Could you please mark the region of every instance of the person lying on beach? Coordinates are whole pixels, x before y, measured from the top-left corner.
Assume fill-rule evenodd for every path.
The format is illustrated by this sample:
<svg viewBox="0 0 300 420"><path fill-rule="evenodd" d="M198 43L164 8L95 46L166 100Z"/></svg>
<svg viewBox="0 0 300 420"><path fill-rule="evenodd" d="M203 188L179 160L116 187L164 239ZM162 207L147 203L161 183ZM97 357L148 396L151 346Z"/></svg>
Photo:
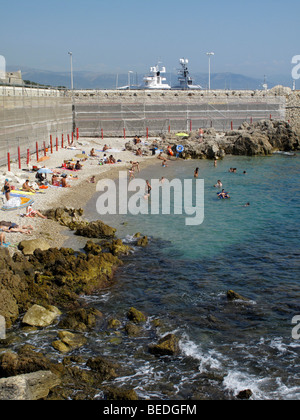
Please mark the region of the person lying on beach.
<svg viewBox="0 0 300 420"><path fill-rule="evenodd" d="M167 166L167 161L165 158L162 163L162 167L167 167L168 165Z"/></svg>
<svg viewBox="0 0 300 420"><path fill-rule="evenodd" d="M10 185L8 179L5 180L4 189L3 188L5 196L5 197L8 202L10 199L11 186Z"/></svg>
<svg viewBox="0 0 300 420"><path fill-rule="evenodd" d="M45 219L47 219L47 217L43 215L38 210L34 210L32 206L28 206L26 209L26 213L25 217L31 217L31 218L35 217L39 217Z"/></svg>
<svg viewBox="0 0 300 420"><path fill-rule="evenodd" d="M103 147L103 152L109 149L109 148L110 147L105 144Z"/></svg>
<svg viewBox="0 0 300 420"><path fill-rule="evenodd" d="M29 180L26 180L22 187L22 189L23 191L35 193L36 192L29 184Z"/></svg>
<svg viewBox="0 0 300 420"><path fill-rule="evenodd" d="M20 226L12 222L10 227L6 226L0 224L0 230L4 231L2 232L13 233L31 234L31 231L34 229L32 225L20 227Z"/></svg>

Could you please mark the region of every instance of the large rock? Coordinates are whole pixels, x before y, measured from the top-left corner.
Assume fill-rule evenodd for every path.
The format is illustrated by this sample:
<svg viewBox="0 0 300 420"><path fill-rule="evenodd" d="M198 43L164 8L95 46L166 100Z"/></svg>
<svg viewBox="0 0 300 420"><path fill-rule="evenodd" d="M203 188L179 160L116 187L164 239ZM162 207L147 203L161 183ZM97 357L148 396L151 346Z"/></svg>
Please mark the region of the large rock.
<svg viewBox="0 0 300 420"><path fill-rule="evenodd" d="M39 327L45 327L51 325L61 314L61 312L55 306L51 306L47 309L39 305L33 305L27 312L23 318L23 324Z"/></svg>
<svg viewBox="0 0 300 420"><path fill-rule="evenodd" d="M179 339L173 334L169 334L159 340L158 344L153 344L149 346L149 352L152 354L160 356L170 355L171 356L175 355L179 353Z"/></svg>
<svg viewBox="0 0 300 420"><path fill-rule="evenodd" d="M38 400L46 398L48 395L50 390L60 384L60 379L54 374L50 371L41 371L32 373L13 377L0 379L0 400Z"/></svg>
<svg viewBox="0 0 300 420"><path fill-rule="evenodd" d="M44 370L51 370L53 366L51 363L42 353L36 352L32 346L24 345L17 353L11 352L7 352L0 355L0 377L5 377L16 376L34 372Z"/></svg>
<svg viewBox="0 0 300 420"><path fill-rule="evenodd" d="M95 221L78 226L75 233L76 235L85 237L90 238L111 238L115 237L116 229L109 226L105 224L102 221L98 220L100 221Z"/></svg>
<svg viewBox="0 0 300 420"><path fill-rule="evenodd" d="M20 241L19 248L23 253L25 255L33 255L35 250L39 249L43 251L50 249L50 247L49 243L45 240L41 238L39 239L25 240L21 242Z"/></svg>

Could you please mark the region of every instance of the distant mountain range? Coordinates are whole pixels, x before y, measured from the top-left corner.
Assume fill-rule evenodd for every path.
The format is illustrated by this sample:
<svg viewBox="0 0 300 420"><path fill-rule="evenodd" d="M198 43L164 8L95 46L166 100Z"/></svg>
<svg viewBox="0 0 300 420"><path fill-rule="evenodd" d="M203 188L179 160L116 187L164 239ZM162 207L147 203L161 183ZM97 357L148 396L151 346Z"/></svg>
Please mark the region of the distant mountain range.
<svg viewBox="0 0 300 420"><path fill-rule="evenodd" d="M128 85L128 73L122 74L106 74L94 72L82 71L75 71L73 75L75 89L116 89L114 88ZM217 73L211 75L211 89L227 89L231 90L248 89L252 90L261 89L264 82L264 79L258 79L239 74L229 73ZM28 81L44 85L56 86L63 86L69 88L71 84L70 79L70 72L59 72L47 71L15 66L11 66L8 71L22 70L23 81ZM291 79L285 75L278 75L267 80L267 85L271 88L279 84L291 87ZM194 84L201 85L204 89L208 87L208 75L204 73L191 74ZM143 80L144 74L131 74L131 86L142 84ZM175 85L177 80L177 74L166 73L167 82L172 86Z"/></svg>

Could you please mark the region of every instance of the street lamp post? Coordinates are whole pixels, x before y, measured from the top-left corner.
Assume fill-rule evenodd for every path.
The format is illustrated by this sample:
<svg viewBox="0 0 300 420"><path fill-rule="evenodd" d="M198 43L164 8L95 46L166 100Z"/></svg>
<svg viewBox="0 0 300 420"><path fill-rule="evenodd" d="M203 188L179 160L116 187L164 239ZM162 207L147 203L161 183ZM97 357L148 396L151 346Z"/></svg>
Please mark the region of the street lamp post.
<svg viewBox="0 0 300 420"><path fill-rule="evenodd" d="M209 52L205 54L208 56L209 62L209 92L211 89L211 57L215 55L214 52Z"/></svg>
<svg viewBox="0 0 300 420"><path fill-rule="evenodd" d="M68 53L70 56L71 72L71 90L75 89L74 88L73 79L73 65L72 54L73 56L72 52L68 52Z"/></svg>
<svg viewBox="0 0 300 420"><path fill-rule="evenodd" d="M129 71L128 74L128 85L129 91L131 88L131 81L130 74L133 74L133 71Z"/></svg>

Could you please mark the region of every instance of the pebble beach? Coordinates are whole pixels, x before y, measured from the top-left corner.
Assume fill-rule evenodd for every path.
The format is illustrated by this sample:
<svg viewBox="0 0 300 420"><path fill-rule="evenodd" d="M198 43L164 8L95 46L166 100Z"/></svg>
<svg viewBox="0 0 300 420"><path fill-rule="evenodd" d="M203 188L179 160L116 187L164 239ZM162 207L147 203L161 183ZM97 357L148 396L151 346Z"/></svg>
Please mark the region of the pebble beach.
<svg viewBox="0 0 300 420"><path fill-rule="evenodd" d="M6 165L0 168L0 176L4 186L4 180L8 179L17 190L22 190L22 183L17 183L16 178L25 182L28 178L31 184L35 182L36 171L32 171L33 165L39 168L46 167L56 172L60 175L67 174L67 183L71 188L54 187L49 185L47 189L42 189L32 196L34 203L32 207L42 213L50 209L61 207L83 208L95 193L97 182L105 177L114 178L118 176L119 171L129 170L131 166L130 161L137 161L141 164L141 168L155 162L155 158L147 156L140 157L125 149L126 140L122 138L108 138L103 140L95 138L80 138L73 147L59 148L58 152L54 149L52 154L48 149L46 161L37 163L35 155L31 155L30 163L28 166L25 158L21 160L21 171L17 161L11 163L10 173ZM14 253L20 241L32 239L45 239L53 247L62 247L66 239L62 232L66 229L53 220L45 220L39 217L30 218L24 217L27 208L21 208L16 210L8 211L1 210L1 220L15 223L22 227L30 225L34 228L30 234L16 233L6 233L6 242L10 243L9 250ZM79 160L83 168L78 171L67 171L61 166L66 161L77 162ZM117 162L113 164L98 164L105 154L114 156ZM90 151L94 147L97 157L90 156ZM105 143L110 148L106 152L102 152ZM77 158L82 152L86 153L86 158ZM88 182L95 175L95 183ZM51 182L52 175L48 174L47 179Z"/></svg>

